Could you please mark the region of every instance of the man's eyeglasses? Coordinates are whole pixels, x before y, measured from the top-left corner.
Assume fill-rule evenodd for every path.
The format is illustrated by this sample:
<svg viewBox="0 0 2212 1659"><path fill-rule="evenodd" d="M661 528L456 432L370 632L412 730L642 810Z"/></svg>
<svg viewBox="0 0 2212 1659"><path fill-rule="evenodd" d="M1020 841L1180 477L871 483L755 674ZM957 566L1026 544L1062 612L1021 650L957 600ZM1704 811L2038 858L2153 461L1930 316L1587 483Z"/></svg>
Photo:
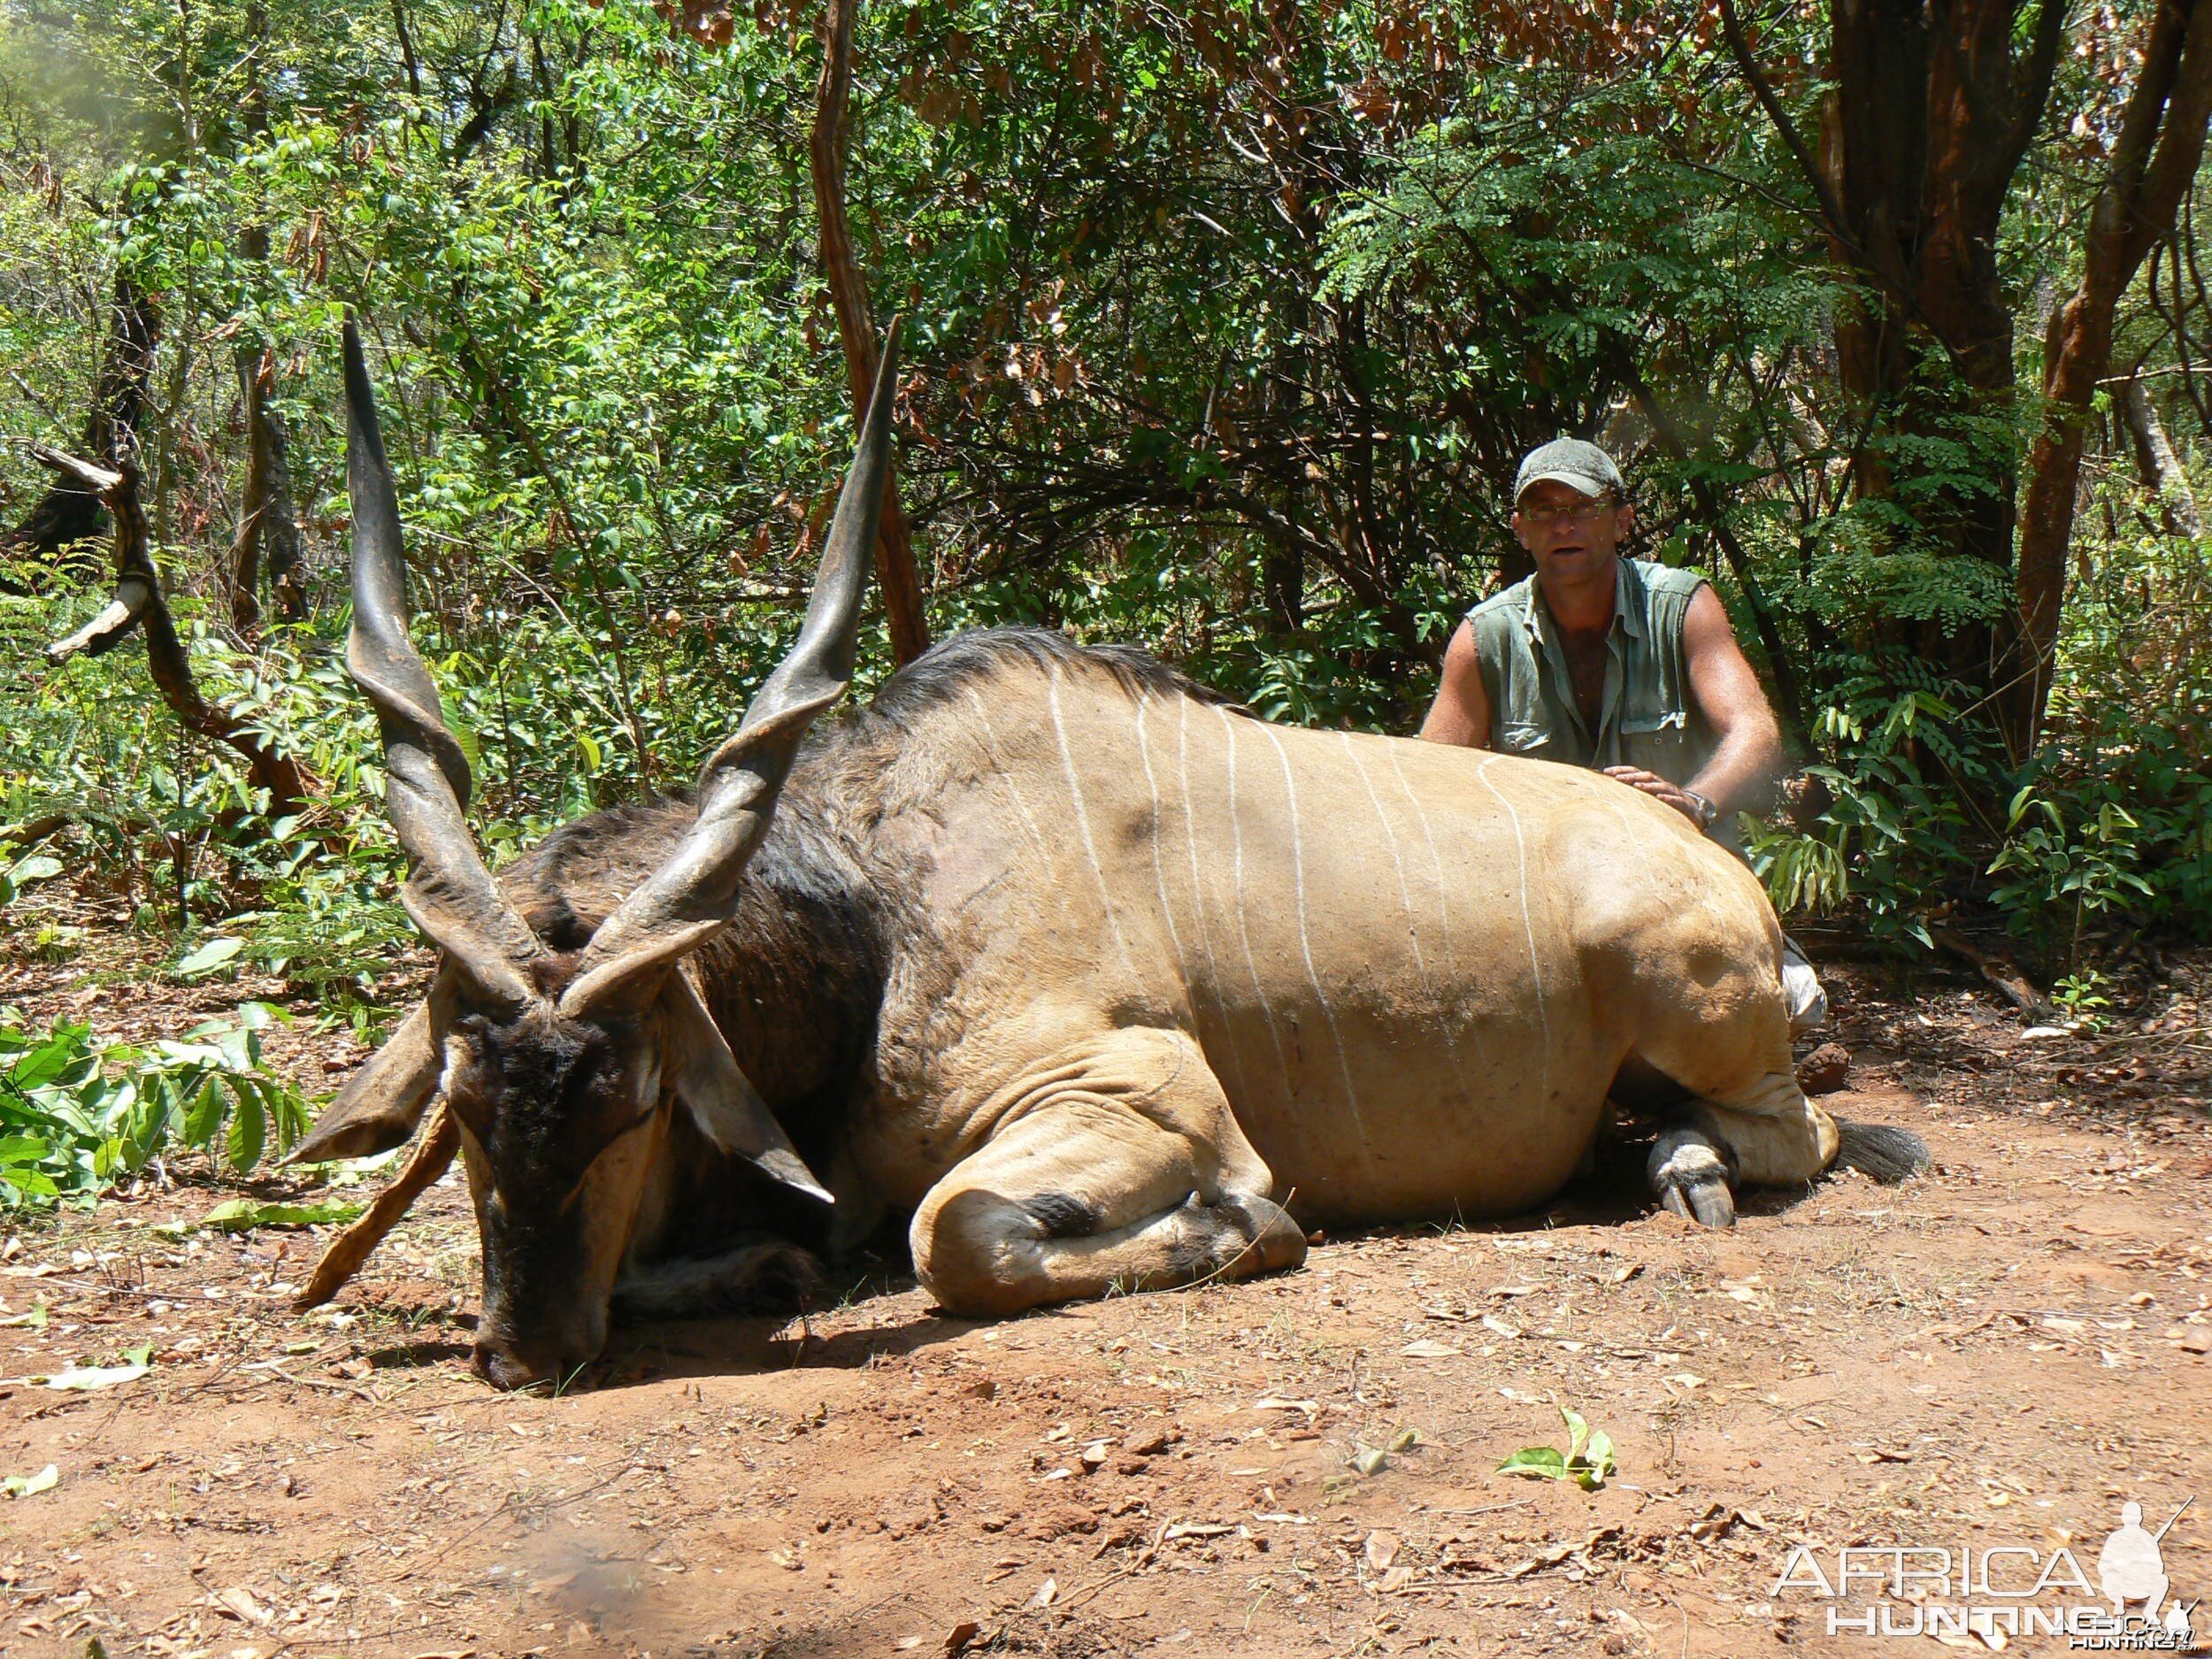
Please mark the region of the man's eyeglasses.
<svg viewBox="0 0 2212 1659"><path fill-rule="evenodd" d="M1564 504L1540 503L1517 508L1517 514L1532 525L1547 528L1563 523L1590 521L1617 508L1618 503L1610 495L1595 499Z"/></svg>

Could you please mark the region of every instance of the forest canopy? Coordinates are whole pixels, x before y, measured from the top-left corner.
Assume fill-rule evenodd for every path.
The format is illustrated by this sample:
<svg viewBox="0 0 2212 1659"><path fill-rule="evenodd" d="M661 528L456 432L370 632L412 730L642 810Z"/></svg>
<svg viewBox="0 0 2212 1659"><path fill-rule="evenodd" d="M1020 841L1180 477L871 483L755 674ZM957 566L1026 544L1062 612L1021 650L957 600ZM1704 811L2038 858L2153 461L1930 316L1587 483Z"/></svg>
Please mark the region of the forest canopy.
<svg viewBox="0 0 2212 1659"><path fill-rule="evenodd" d="M1506 524L1518 457L1558 433L1600 438L1624 460L1640 512L1636 552L1710 575L1776 703L1800 771L1747 844L1786 913L1837 913L1888 948L1924 951L1992 917L2068 1012L2096 1018L2114 953L2141 934L2212 933L2212 593L2197 492L2212 420L2196 205L2212 91L2212 0L1453 4L985 3L0 3L0 431L131 477L144 524L138 589L119 580L99 489L11 444L0 461L5 661L0 904L70 867L189 974L255 965L344 1009L407 947L373 719L343 675L347 518L336 334L349 312L368 334L414 562L416 625L476 774L480 834L495 859L584 809L683 786L789 637L850 447L880 325L904 314L897 491L864 680L957 627L1019 620L1142 645L1276 719L1406 733L1432 694L1442 644L1468 605L1527 568Z"/></svg>

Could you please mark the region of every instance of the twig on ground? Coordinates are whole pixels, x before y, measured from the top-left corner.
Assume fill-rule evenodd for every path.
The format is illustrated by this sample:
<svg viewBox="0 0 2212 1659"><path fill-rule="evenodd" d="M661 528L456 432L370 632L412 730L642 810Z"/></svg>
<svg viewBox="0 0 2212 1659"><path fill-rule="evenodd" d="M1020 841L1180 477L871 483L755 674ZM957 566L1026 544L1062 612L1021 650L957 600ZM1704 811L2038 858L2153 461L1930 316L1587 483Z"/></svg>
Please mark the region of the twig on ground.
<svg viewBox="0 0 2212 1659"><path fill-rule="evenodd" d="M330 1245L293 1305L296 1311L304 1311L328 1302L357 1272L377 1245L402 1218L418 1196L445 1171L458 1149L458 1135L449 1109L441 1102L406 1164L363 1215L347 1226Z"/></svg>
<svg viewBox="0 0 2212 1659"><path fill-rule="evenodd" d="M1938 926L1930 932L1934 944L1973 965L1984 979L2007 998L2017 1010L2033 1020L2045 1021L2055 1018L2058 1012L2045 996L2037 992L2016 969L1992 957L1949 927Z"/></svg>

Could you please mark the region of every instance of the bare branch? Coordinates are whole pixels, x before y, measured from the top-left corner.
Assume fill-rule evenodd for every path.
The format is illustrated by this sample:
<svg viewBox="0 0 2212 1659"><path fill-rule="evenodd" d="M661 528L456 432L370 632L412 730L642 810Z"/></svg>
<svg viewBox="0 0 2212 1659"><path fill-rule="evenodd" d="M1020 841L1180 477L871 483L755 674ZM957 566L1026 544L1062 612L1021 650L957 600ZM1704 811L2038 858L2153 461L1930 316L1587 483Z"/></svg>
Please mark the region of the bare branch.
<svg viewBox="0 0 2212 1659"><path fill-rule="evenodd" d="M122 457L112 470L35 443L29 452L42 464L75 482L107 509L114 521L116 582L112 601L89 626L47 648L49 659L60 664L81 653L97 656L112 648L138 627L145 633L149 673L170 709L188 729L232 748L246 760L251 782L268 792L273 813L299 811L309 796L311 780L295 759L274 749L237 717L203 696L166 605L150 553L135 464Z"/></svg>
<svg viewBox="0 0 2212 1659"><path fill-rule="evenodd" d="M2174 57L2162 128L2154 150L2149 156L2131 203L2131 221L2123 256L2128 280L2154 244L2170 232L2179 200L2195 176L2205 146L2208 121L2212 119L2212 0L2194 0L2185 37Z"/></svg>
<svg viewBox="0 0 2212 1659"><path fill-rule="evenodd" d="M2025 155L2047 107L2064 36L2067 0L2043 0L2027 62L2025 85L2016 89L2016 115L2006 142L2008 178Z"/></svg>
<svg viewBox="0 0 2212 1659"><path fill-rule="evenodd" d="M118 564L115 597L88 625L46 648L49 660L59 664L81 652L97 656L106 653L134 629L159 591L146 555L143 521L133 530L118 518L116 538ZM103 504L111 504L126 482L125 474L83 460L41 443L34 442L26 446L34 459Z"/></svg>
<svg viewBox="0 0 2212 1659"><path fill-rule="evenodd" d="M1719 12L1726 42L1744 79L1795 160L1816 197L1825 226L1838 242L1855 250L1856 242L1843 209L1813 155L1756 61L1731 0L1719 0Z"/></svg>
<svg viewBox="0 0 2212 1659"><path fill-rule="evenodd" d="M853 250L845 205L845 117L852 75L852 34L861 0L827 0L822 30L825 53L810 141L810 165L818 216L821 266L836 310L856 425L868 413L876 373L876 332L864 275ZM930 640L908 522L899 505L895 472L886 475L875 562L895 660L902 666L927 649Z"/></svg>

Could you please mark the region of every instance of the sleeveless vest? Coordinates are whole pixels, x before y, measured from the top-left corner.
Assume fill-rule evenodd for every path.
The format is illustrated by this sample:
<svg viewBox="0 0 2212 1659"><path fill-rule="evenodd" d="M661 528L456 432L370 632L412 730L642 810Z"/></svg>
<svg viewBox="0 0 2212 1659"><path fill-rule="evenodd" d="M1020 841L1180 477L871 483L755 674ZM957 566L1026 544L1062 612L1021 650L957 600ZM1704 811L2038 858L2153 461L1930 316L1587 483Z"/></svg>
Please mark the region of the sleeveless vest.
<svg viewBox="0 0 2212 1659"><path fill-rule="evenodd" d="M1495 750L1592 768L1626 764L1686 787L1704 766L1717 746L1717 736L1696 707L1687 674L1682 629L1688 605L1706 579L1693 572L1624 557L1618 560L1616 612L1608 637L1608 658L1597 729L1587 728L1574 698L1571 678L1551 616L1534 575L1494 595L1469 611L1492 719L1492 746ZM1715 839L1734 845L1733 815L1725 815L1712 828Z"/></svg>

